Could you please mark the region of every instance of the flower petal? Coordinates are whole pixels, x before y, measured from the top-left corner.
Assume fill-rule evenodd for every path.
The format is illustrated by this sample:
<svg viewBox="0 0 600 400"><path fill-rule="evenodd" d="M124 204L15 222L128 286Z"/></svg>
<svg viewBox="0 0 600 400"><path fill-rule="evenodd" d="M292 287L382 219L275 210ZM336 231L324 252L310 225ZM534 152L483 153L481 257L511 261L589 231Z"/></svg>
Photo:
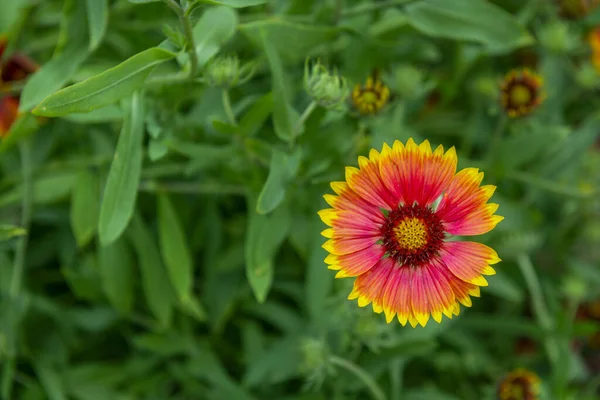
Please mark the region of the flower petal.
<svg viewBox="0 0 600 400"><path fill-rule="evenodd" d="M501 261L496 252L491 248L483 244L474 242L446 242L440 251L442 261L448 269L457 277L466 282L480 286L487 286L487 282L482 275L492 275L496 273L490 264L495 264Z"/></svg>
<svg viewBox="0 0 600 400"><path fill-rule="evenodd" d="M364 217L378 223L382 223L385 221L385 217L380 208L372 204L364 199L350 188L348 184L344 182L333 182L331 185L333 189L339 196L328 194L324 195L324 198L332 208L339 210L344 210L353 212L359 214Z"/></svg>
<svg viewBox="0 0 600 400"><path fill-rule="evenodd" d="M385 143L381 153L380 171L382 179L390 192L396 197L400 198L404 204L412 204L416 201L419 205L427 206L431 204L441 195L443 190L449 185L456 171L457 159L455 149L451 148L444 154L443 146L439 146L432 154L430 143L426 140L419 146L410 138L405 147L397 140L391 148Z"/></svg>
<svg viewBox="0 0 600 400"><path fill-rule="evenodd" d="M394 196L390 193L381 179L379 170L380 154L373 150L370 154L371 159L361 156L358 160L360 169L352 167L346 167L346 179L351 189L361 197L373 205L385 209L391 209L397 207L399 203L399 199Z"/></svg>
<svg viewBox="0 0 600 400"><path fill-rule="evenodd" d="M495 190L495 186L479 186L483 178L483 174L477 168L467 168L458 172L454 177L442 199L436 211L436 213L443 222L447 232L454 235L477 235L485 233L494 228L497 223L501 221L503 217L492 215L497 210L497 206L486 203L493 194Z"/></svg>
<svg viewBox="0 0 600 400"><path fill-rule="evenodd" d="M454 306L455 300L454 294L448 280L448 276L442 264L435 259L431 259L431 263L413 269L412 277L411 294L410 298L413 313L420 325L425 326L431 314L436 322L441 322L442 314L448 315Z"/></svg>
<svg viewBox="0 0 600 400"><path fill-rule="evenodd" d="M343 255L353 253L375 245L379 238L377 237L364 237L346 238L342 237L340 238L333 238L324 243L322 247L330 253L336 255Z"/></svg>
<svg viewBox="0 0 600 400"><path fill-rule="evenodd" d="M383 309L383 302L384 292L390 275L396 267L393 261L389 257L378 261L370 270L356 278L353 289L347 299L354 299L358 298L358 302L359 306L363 307L371 303L375 312L380 313Z"/></svg>
<svg viewBox="0 0 600 400"><path fill-rule="evenodd" d="M342 255L337 255L331 254L326 257L325 262L330 265L329 269L339 270L344 271L344 275L349 277L354 276L358 276L367 272L384 256L385 252L384 248L380 245L376 244L356 252Z"/></svg>

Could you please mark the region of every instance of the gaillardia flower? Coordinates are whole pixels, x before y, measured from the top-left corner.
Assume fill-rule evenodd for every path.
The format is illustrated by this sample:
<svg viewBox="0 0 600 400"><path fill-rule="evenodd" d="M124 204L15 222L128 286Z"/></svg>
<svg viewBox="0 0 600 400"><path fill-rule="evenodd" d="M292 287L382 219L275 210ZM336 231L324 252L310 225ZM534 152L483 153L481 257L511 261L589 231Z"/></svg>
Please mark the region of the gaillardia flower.
<svg viewBox="0 0 600 400"><path fill-rule="evenodd" d="M392 147L384 144L381 153L372 148L368 158L361 156L358 160L359 168L346 167L346 181L330 183L335 195L327 194L323 197L332 208L321 210L319 214L324 223L331 227L321 233L329 239L323 246L330 254L325 260L329 269L338 270L336 277L357 277L348 299L358 299L359 307L371 304L376 313L384 312L388 323L396 316L400 323L425 326L431 316L439 323L443 314L450 318L459 313L460 304L471 306L470 296L480 296L479 286L487 286L484 276L496 273L490 265L500 261L496 252L486 245L468 241L449 241L449 235L473 236L483 234L493 229L504 217L494 215L499 205L487 202L495 191L495 186L480 186L484 174L472 167L456 172L457 158L454 147L445 152L441 145L433 153L428 140L418 145L410 138L406 145L396 140Z"/></svg>
<svg viewBox="0 0 600 400"><path fill-rule="evenodd" d="M536 374L525 369L519 368L508 374L502 379L498 386L498 400L538 400L540 393L540 379Z"/></svg>
<svg viewBox="0 0 600 400"><path fill-rule="evenodd" d="M390 99L390 90L380 79L378 71L376 70L368 77L364 86L357 84L354 88L351 95L352 106L362 115L373 115L381 111L388 103Z"/></svg>
<svg viewBox="0 0 600 400"><path fill-rule="evenodd" d="M503 108L510 117L517 117L529 114L537 107L541 104L545 97L542 87L543 82L541 77L528 69L523 69L519 70L514 70L507 74L501 86L501 103Z"/></svg>
<svg viewBox="0 0 600 400"><path fill-rule="evenodd" d="M19 53L11 55L5 62L0 63L0 138L7 135L12 125L18 116L19 101L19 97L15 95L3 94L6 90L6 84L24 79L29 75L37 70L38 66L26 56ZM0 37L0 62L6 48L7 40L5 37Z"/></svg>
<svg viewBox="0 0 600 400"><path fill-rule="evenodd" d="M591 60L593 65L598 73L600 73L600 28L596 28L589 33L588 37L588 41L592 51Z"/></svg>

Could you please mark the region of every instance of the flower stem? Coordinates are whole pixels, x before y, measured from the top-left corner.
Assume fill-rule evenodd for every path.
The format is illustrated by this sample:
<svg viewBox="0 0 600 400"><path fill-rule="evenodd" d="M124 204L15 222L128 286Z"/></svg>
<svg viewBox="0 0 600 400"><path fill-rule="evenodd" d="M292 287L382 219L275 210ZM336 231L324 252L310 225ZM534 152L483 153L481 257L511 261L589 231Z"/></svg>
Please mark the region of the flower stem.
<svg viewBox="0 0 600 400"><path fill-rule="evenodd" d="M187 43L189 50L190 63L189 80L194 79L197 74L199 66L192 26L190 18L187 12L175 0L163 0L177 15L183 27Z"/></svg>
<svg viewBox="0 0 600 400"><path fill-rule="evenodd" d="M294 138L299 135L303 126L312 113L316 108L318 104L314 101L312 101L307 107L302 114L294 126L292 136Z"/></svg>
<svg viewBox="0 0 600 400"><path fill-rule="evenodd" d="M491 167L495 160L495 156L502 141L503 134L506 126L507 121L507 117L505 115L501 115L493 132L491 140L489 145L487 151L485 162L487 165L487 167Z"/></svg>
<svg viewBox="0 0 600 400"><path fill-rule="evenodd" d="M14 263L9 289L9 296L13 302L19 296L21 289L29 236L29 229L31 220L33 191L33 175L31 161L31 156L29 140L26 139L20 142L20 147L21 165L23 181L22 203L21 210L21 227L27 232L19 238L16 248ZM3 399L11 399L12 385L16 364L15 356L11 353L6 359L4 366L2 381L1 394Z"/></svg>
<svg viewBox="0 0 600 400"><path fill-rule="evenodd" d="M539 280L537 276L533 265L529 256L524 253L520 253L517 258L517 262L528 287L532 300L532 305L534 313L540 325L544 330L549 335L554 329L554 322L547 307ZM553 338L548 337L545 341L545 345L548 356L552 364L556 365L559 359L559 350L558 345Z"/></svg>
<svg viewBox="0 0 600 400"><path fill-rule="evenodd" d="M21 217L21 227L28 232L30 224L32 208L33 186L30 146L27 138L20 143L21 160L23 179L23 191ZM9 295L14 298L18 296L22 285L22 279L29 236L27 232L25 235L21 236L17 245L13 270L9 290Z"/></svg>
<svg viewBox="0 0 600 400"><path fill-rule="evenodd" d="M232 109L230 97L228 89L222 89L222 103L228 119L231 124L236 125L237 125L237 122L234 114Z"/></svg>
<svg viewBox="0 0 600 400"><path fill-rule="evenodd" d="M347 360L332 354L329 358L329 362L334 365L343 368L352 373L364 383L371 393L373 398L377 400L386 400L386 396L382 390L377 384L373 378L365 371L361 368L355 364Z"/></svg>

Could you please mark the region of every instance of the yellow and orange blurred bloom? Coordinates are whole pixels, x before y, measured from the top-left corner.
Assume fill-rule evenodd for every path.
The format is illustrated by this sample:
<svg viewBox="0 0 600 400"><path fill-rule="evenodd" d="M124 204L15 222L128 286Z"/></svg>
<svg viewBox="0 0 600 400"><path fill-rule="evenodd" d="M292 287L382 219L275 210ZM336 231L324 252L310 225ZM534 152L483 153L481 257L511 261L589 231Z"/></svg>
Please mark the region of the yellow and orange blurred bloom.
<svg viewBox="0 0 600 400"><path fill-rule="evenodd" d="M450 317L459 314L460 305L471 306L470 296L480 296L480 286L487 286L484 276L496 273L490 265L501 261L496 252L486 245L469 241L448 241L449 235L471 236L483 234L493 229L503 218L494 214L498 208L498 204L488 203L495 190L495 186L480 186L484 174L475 168L467 168L457 172L457 156L454 147L445 152L441 145L433 153L428 140L418 145L410 138L405 145L396 140L392 147L384 143L381 153L372 148L368 157L358 157L359 168L346 167L346 181L332 182L331 186L336 195L327 194L323 197L331 207L318 212L322 221L330 227L321 233L330 239L322 246L330 253L325 260L329 269L337 270L336 278L356 277L353 289L347 299L357 299L360 307L371 304L376 313L384 312L388 323L396 317L402 325L425 326L430 317L440 323L443 315Z"/></svg>
<svg viewBox="0 0 600 400"><path fill-rule="evenodd" d="M8 94L9 91L6 91L7 83L15 82L24 79L38 69L38 66L26 56L19 53L15 53L4 62L0 63L0 138L5 137L8 133L12 125L18 117L19 99L17 95ZM0 61L7 46L7 39L4 37L0 37Z"/></svg>
<svg viewBox="0 0 600 400"><path fill-rule="evenodd" d="M512 118L523 116L529 114L542 103L545 98L545 94L543 90L543 79L537 74L528 69L521 69L509 72L504 79L501 85L501 104L507 114Z"/></svg>
<svg viewBox="0 0 600 400"><path fill-rule="evenodd" d="M498 400L539 400L540 392L540 379L536 374L523 368L519 368L506 375L498 385Z"/></svg>
<svg viewBox="0 0 600 400"><path fill-rule="evenodd" d="M590 46L592 51L591 60L597 72L600 73L600 27L591 31L588 35L588 42Z"/></svg>
<svg viewBox="0 0 600 400"><path fill-rule="evenodd" d="M354 108L362 115L374 115L378 113L388 104L391 95L390 90L380 79L378 71L376 69L367 79L364 85L357 84L354 88L351 95L351 101Z"/></svg>

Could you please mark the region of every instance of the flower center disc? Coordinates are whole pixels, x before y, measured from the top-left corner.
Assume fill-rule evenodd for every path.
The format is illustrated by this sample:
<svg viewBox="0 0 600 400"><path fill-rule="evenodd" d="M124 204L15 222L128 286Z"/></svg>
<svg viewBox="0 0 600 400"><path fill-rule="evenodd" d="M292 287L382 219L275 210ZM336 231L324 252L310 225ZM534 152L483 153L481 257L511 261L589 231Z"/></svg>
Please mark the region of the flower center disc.
<svg viewBox="0 0 600 400"><path fill-rule="evenodd" d="M368 104L373 104L377 102L379 98L378 99L378 95L374 92L370 90L368 90L361 93L360 98L361 96L361 101Z"/></svg>
<svg viewBox="0 0 600 400"><path fill-rule="evenodd" d="M511 89L510 94L510 99L512 104L516 106L523 106L529 104L532 99L532 94L530 88L526 86L521 84L517 84Z"/></svg>
<svg viewBox="0 0 600 400"><path fill-rule="evenodd" d="M427 228L423 222L419 219L414 217L410 217L401 221L394 229L399 246L412 251L420 249L427 244L428 236Z"/></svg>
<svg viewBox="0 0 600 400"><path fill-rule="evenodd" d="M411 206L403 205L389 212L387 219L381 229L382 241L388 256L392 258L400 265L420 266L429 262L431 258L435 256L441 247L445 236L443 225L432 209L415 204Z"/></svg>

